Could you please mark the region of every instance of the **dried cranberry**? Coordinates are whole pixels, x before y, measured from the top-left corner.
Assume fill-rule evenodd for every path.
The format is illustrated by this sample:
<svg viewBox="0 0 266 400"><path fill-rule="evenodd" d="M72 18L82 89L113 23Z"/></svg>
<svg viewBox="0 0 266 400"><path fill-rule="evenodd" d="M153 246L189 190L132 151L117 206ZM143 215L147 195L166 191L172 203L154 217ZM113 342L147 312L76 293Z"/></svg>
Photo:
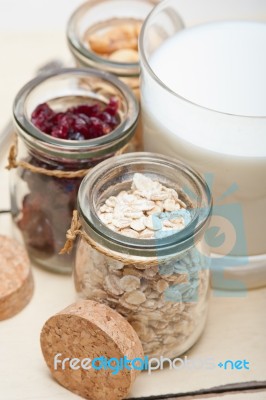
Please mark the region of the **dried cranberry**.
<svg viewBox="0 0 266 400"><path fill-rule="evenodd" d="M70 266L74 262L75 250L72 255L64 256L57 256L64 244L66 232L70 225L73 211L77 206L76 201L78 191L82 178L62 178L52 177L25 170L21 175L22 179L27 183L30 193L25 194L22 203L21 212L16 217L16 222L22 234L29 253L36 263L43 265L43 260L48 260L52 263L57 263L60 265ZM30 164L47 169L65 170L64 171L90 168L95 164L90 161L82 163L69 164L65 163L45 162L45 160L32 156L25 159Z"/></svg>
<svg viewBox="0 0 266 400"><path fill-rule="evenodd" d="M48 118L52 118L54 116L54 112L53 111L46 102L42 104L38 105L34 111L33 111L32 115L32 119L37 119L39 116L44 115Z"/></svg>
<svg viewBox="0 0 266 400"><path fill-rule="evenodd" d="M76 115L75 116L73 124L73 131L77 133L78 132L86 137L88 136L88 128L89 124L86 120L86 119L79 115L80 116Z"/></svg>
<svg viewBox="0 0 266 400"><path fill-rule="evenodd" d="M55 114L52 120L52 121L54 125L62 123L61 122L61 121L65 115L66 114L62 112L58 112L60 113Z"/></svg>
<svg viewBox="0 0 266 400"><path fill-rule="evenodd" d="M118 108L118 103L116 99L115 98L111 98L108 105L107 106L105 110L105 112L106 112L113 116L117 114Z"/></svg>
<svg viewBox="0 0 266 400"><path fill-rule="evenodd" d="M39 129L45 133L50 134L53 126L53 119L55 114L51 108L45 103L41 104L33 111L32 116L32 123Z"/></svg>
<svg viewBox="0 0 266 400"><path fill-rule="evenodd" d="M78 115L80 114L84 114L90 117L98 115L101 111L99 104L95 104L91 106L87 105L81 105L70 109L71 112Z"/></svg>
<svg viewBox="0 0 266 400"><path fill-rule="evenodd" d="M61 125L59 126L55 126L53 127L51 132L51 136L56 137L54 138L67 139L68 137L68 127L66 126Z"/></svg>
<svg viewBox="0 0 266 400"><path fill-rule="evenodd" d="M59 123L59 125L62 126L67 127L65 128L70 129L74 126L75 120L75 119L70 113L66 113L60 118Z"/></svg>
<svg viewBox="0 0 266 400"><path fill-rule="evenodd" d="M53 233L49 218L45 211L44 212L45 206L42 200L42 196L37 193L31 193L27 195L23 198L22 218L18 222L18 226L21 230L23 234L26 245L34 251L42 251L48 256L54 252L54 244Z"/></svg>
<svg viewBox="0 0 266 400"><path fill-rule="evenodd" d="M45 103L38 106L32 113L32 121L34 125L45 133L59 139L78 140L86 140L100 137L109 133L119 124L118 109L118 102L115 98L111 98L108 104L104 107L99 104L95 104L91 105L85 104L70 108L63 112L56 113Z"/></svg>
<svg viewBox="0 0 266 400"><path fill-rule="evenodd" d="M99 115L99 119L104 122L108 124L111 124L112 122L112 116L107 112L105 111Z"/></svg>

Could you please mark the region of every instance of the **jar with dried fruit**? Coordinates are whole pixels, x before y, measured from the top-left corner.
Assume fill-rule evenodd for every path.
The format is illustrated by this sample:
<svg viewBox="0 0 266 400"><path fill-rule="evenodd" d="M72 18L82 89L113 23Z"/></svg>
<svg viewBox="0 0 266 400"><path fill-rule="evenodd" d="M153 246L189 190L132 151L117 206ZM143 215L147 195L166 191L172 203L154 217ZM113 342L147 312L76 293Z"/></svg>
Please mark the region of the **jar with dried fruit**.
<svg viewBox="0 0 266 400"><path fill-rule="evenodd" d="M64 69L53 74L39 77L31 81L21 89L14 102L14 116L15 126L19 139L19 150L17 158L17 146L12 146L9 158L9 169L14 168L12 175L11 191L12 213L18 233L22 234L25 245L33 262L47 269L63 273L72 272L73 256L59 256L58 254L65 240L65 232L71 221L72 212L76 207L76 198L81 180L91 168L103 160L123 151L133 136L137 125L139 107L131 90L119 80L108 73L87 69Z"/></svg>
<svg viewBox="0 0 266 400"><path fill-rule="evenodd" d="M71 248L71 241L78 233L81 237L77 250L74 276L76 289L81 297L96 300L106 304L120 312L133 326L141 339L145 354L151 357L163 356L173 358L183 353L193 345L202 333L206 321L207 313L209 285L209 265L208 244L205 238L212 207L212 198L208 187L203 178L190 168L177 160L150 153L131 153L116 158L114 162L107 160L100 164L84 178L78 193L78 203L79 219L73 219L65 250Z"/></svg>
<svg viewBox="0 0 266 400"><path fill-rule="evenodd" d="M67 30L68 44L78 66L92 67L112 73L121 79L132 89L138 100L140 99L139 84L139 73L138 38L143 21L158 2L158 0L91 0L83 4L74 12L69 21ZM137 150L142 150L142 136L140 122L136 134L136 140Z"/></svg>

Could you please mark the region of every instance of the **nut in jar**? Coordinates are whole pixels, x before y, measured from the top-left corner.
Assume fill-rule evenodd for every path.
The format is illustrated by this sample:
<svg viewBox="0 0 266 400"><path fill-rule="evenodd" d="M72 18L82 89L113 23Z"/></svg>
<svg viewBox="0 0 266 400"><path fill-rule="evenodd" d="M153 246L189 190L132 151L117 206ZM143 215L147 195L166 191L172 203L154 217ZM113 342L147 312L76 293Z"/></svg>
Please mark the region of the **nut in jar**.
<svg viewBox="0 0 266 400"><path fill-rule="evenodd" d="M89 0L74 11L69 21L67 29L67 35L69 47L74 57L77 66L88 67L106 71L115 75L125 83L133 92L138 100L140 100L139 79L140 74L138 44L139 35L144 20L159 0L115 0ZM134 145L139 152L143 149L142 132L141 123L139 122L135 138Z"/></svg>
<svg viewBox="0 0 266 400"><path fill-rule="evenodd" d="M68 233L69 240L79 233L81 236L76 257L75 276L76 289L81 297L102 302L113 308L126 318L133 326L140 338L146 355L154 357L163 356L173 358L181 354L193 345L203 331L207 315L209 280L208 259L208 250L204 238L204 233L207 227L212 205L210 192L204 180L194 171L175 160L149 153L131 153L99 164L83 181L79 191L78 200L80 219L73 222L72 228Z"/></svg>
<svg viewBox="0 0 266 400"><path fill-rule="evenodd" d="M98 68L106 71L111 72L121 78L133 79L139 77L138 41L142 25L147 16L152 10L159 0L115 0L89 0L76 9L70 18L67 29L67 36L70 49L73 54L78 65Z"/></svg>

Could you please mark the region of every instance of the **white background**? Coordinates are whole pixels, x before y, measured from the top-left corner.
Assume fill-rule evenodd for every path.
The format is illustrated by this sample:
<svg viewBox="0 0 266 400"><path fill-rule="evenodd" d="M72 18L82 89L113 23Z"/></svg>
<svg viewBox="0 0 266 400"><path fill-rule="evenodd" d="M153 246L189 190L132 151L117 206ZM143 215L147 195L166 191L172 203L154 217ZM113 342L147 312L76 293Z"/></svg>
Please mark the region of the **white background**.
<svg viewBox="0 0 266 400"><path fill-rule="evenodd" d="M80 0L0 0L0 31L13 32L27 32L48 30L58 31L65 28L66 23L73 10L84 1Z"/></svg>
<svg viewBox="0 0 266 400"><path fill-rule="evenodd" d="M0 132L12 116L12 107L14 98L22 86L34 76L38 68L49 61L55 59L63 60L67 67L73 62L67 46L66 35L66 28L67 22L71 14L83 1L81 0L0 0L0 108Z"/></svg>

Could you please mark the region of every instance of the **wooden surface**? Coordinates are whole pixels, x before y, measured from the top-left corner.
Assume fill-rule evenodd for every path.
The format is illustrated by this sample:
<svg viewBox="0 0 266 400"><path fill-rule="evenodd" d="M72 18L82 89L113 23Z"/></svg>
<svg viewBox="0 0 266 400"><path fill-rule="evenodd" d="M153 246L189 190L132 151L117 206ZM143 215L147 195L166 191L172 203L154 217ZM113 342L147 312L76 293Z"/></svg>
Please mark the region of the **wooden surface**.
<svg viewBox="0 0 266 400"><path fill-rule="evenodd" d="M188 394L192 399L217 398L228 400L258 400L266 399L265 391L260 390L266 387L266 374L265 363L266 349L265 345L266 329L265 307L266 301L266 289L259 289L247 293L213 292L211 298L209 316L206 329L200 340L186 355L191 359L205 359L211 357L217 366L212 370L198 369L194 370L184 369L178 371L165 369L151 374L143 373L138 378L133 387L130 397L136 399L143 398L162 399L167 397L174 398L184 398ZM60 386L51 379L40 350L39 339L41 328L47 319L73 302L76 298L72 277L53 274L33 267L35 283L35 292L32 301L20 314L9 320L0 323L0 339L1 347L0 370L0 398L6 400L73 400L79 398ZM247 359L251 366L251 370L231 371L226 371L217 367L218 362L228 360ZM9 208L8 183L8 172L3 170L5 156L2 156L2 166L0 174L1 195L0 202L0 209ZM12 236L12 226L10 216L6 214L0 214L0 233ZM255 390L245 392L250 387ZM239 395L236 390L244 390ZM14 376L14 370L20 371ZM235 391L230 393L231 388Z"/></svg>
<svg viewBox="0 0 266 400"><path fill-rule="evenodd" d="M266 387L266 366L265 362L266 352L265 340L266 334L266 288L245 293L216 292L212 294L210 311L206 330L200 340L187 355L192 358L212 357L216 363L230 359L247 359L251 364L251 370L225 371L217 367L212 370L184 370L177 371L163 370L150 375L143 373L137 380L131 392L131 398L146 398L151 396L155 399L165 398L170 395L172 399L198 399L251 400L266 400L266 392L260 388ZM0 322L0 400L72 400L80 398L67 391L51 379L40 350L39 337L42 326L49 317L72 303L76 299L71 277L56 275L34 268L33 272L36 286L33 300L21 313L9 320ZM69 58L65 44L64 33L25 34L20 36L18 41L17 35L4 35L0 34L0 43L2 54L1 68L3 72L0 76L2 117L0 121L0 130L10 115L12 99L22 83L29 78L35 69L49 58L58 57ZM8 172L1 168L0 177L0 209L9 208L8 183ZM12 236L11 222L8 215L0 214L0 233ZM219 394L216 389L234 383L234 392L223 388ZM247 390L247 382L255 382L257 389ZM5 163L2 153L2 168Z"/></svg>

